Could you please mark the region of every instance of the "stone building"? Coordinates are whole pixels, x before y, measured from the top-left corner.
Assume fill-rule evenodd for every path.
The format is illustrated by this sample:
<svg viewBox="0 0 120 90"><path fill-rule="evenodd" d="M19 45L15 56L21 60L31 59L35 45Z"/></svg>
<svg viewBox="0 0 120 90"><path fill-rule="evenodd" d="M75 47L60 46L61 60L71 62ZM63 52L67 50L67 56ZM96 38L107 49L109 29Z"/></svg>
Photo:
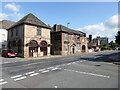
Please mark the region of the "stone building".
<svg viewBox="0 0 120 90"><path fill-rule="evenodd" d="M16 53L17 51L18 56L23 57L37 57L41 56L50 55L50 32L51 28L44 23L31 13L27 15L13 25L9 28L8 29L8 45L7 45L9 49L13 49Z"/></svg>
<svg viewBox="0 0 120 90"><path fill-rule="evenodd" d="M51 50L51 54L54 55L68 55L77 53L86 52L87 52L88 48L87 50L87 41L86 34L80 31L73 30L66 27L62 25L59 25L55 24L52 29L51 32L51 45L52 43Z"/></svg>

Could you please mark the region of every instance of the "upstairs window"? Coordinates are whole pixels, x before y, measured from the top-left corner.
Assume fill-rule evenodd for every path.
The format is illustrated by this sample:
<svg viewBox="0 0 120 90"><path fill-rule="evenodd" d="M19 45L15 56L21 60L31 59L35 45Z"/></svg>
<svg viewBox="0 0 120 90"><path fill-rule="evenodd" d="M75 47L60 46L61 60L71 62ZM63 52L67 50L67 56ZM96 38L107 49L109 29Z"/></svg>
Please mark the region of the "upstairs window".
<svg viewBox="0 0 120 90"><path fill-rule="evenodd" d="M11 30L11 38L13 35L13 30Z"/></svg>
<svg viewBox="0 0 120 90"><path fill-rule="evenodd" d="M77 40L78 41L80 41L80 37L78 35Z"/></svg>
<svg viewBox="0 0 120 90"><path fill-rule="evenodd" d="M37 35L41 35L41 28L39 27L37 27Z"/></svg>
<svg viewBox="0 0 120 90"><path fill-rule="evenodd" d="M78 51L80 51L80 45L78 45Z"/></svg>
<svg viewBox="0 0 120 90"><path fill-rule="evenodd" d="M82 42L84 42L85 41L83 36L82 38Z"/></svg>
<svg viewBox="0 0 120 90"><path fill-rule="evenodd" d="M65 41L68 41L68 34L65 34Z"/></svg>
<svg viewBox="0 0 120 90"><path fill-rule="evenodd" d="M72 40L74 43L75 38L74 34L73 36L72 34Z"/></svg>
<svg viewBox="0 0 120 90"><path fill-rule="evenodd" d="M16 28L16 36L18 36L18 28Z"/></svg>

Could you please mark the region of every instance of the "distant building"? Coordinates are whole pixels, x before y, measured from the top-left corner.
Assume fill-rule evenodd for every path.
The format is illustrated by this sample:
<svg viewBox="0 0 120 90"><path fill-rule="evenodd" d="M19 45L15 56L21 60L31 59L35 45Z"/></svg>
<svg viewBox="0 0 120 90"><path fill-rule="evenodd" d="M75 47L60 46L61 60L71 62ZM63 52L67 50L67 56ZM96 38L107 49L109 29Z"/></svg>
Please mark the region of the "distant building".
<svg viewBox="0 0 120 90"><path fill-rule="evenodd" d="M92 49L96 50L94 49L100 50L105 43L108 43L108 38L106 37L101 37L99 36L93 39L92 40L92 35L89 35L88 42L88 49Z"/></svg>
<svg viewBox="0 0 120 90"><path fill-rule="evenodd" d="M108 43L108 38L106 37L102 37L99 36L95 38L99 40L100 40L100 44L101 46L106 43L107 45Z"/></svg>
<svg viewBox="0 0 120 90"><path fill-rule="evenodd" d="M18 56L23 57L36 57L50 55L50 30L51 30L50 26L48 26L31 13L25 16L20 20L13 25L9 28L8 29L8 47L9 49L13 49L16 53L17 51Z"/></svg>
<svg viewBox="0 0 120 90"><path fill-rule="evenodd" d="M15 22L14 22L7 20L1 20L0 23L0 53L2 49L7 49L7 35L8 31L6 29L13 25Z"/></svg>
<svg viewBox="0 0 120 90"><path fill-rule="evenodd" d="M86 52L87 52L88 48L87 50L87 42L86 33L80 32L82 31L77 31L66 27L62 25L59 25L55 24L52 29L51 34L51 43L52 45L51 50L51 54L54 55L68 55L77 53Z"/></svg>

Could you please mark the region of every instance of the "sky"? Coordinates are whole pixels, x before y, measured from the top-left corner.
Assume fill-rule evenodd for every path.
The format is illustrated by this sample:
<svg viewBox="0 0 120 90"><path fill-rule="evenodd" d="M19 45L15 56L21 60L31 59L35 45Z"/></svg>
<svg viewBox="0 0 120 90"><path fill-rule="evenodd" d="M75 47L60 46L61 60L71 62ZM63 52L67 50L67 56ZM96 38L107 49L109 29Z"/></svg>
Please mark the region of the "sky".
<svg viewBox="0 0 120 90"><path fill-rule="evenodd" d="M115 40L115 36L118 30L117 25L118 27L118 3L116 2L2 2L2 12L0 12L0 17L1 19L5 19L17 22L19 20L24 16L30 13L32 13L46 24L50 24L52 26L55 24L61 24L65 26L67 26L68 21L69 22L71 23L68 26L70 28L75 30L79 30L86 33L87 35L92 34L94 39L97 36L105 36L109 38L109 41Z"/></svg>

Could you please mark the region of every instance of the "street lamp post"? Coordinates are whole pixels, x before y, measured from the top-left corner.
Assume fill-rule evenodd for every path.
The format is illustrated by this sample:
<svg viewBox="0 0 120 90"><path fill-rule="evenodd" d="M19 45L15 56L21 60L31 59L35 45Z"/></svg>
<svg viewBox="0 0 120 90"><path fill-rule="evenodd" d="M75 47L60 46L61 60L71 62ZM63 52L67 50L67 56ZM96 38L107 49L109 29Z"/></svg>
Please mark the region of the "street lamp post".
<svg viewBox="0 0 120 90"><path fill-rule="evenodd" d="M67 23L67 27L68 29L68 24L70 24L70 22ZM68 46L68 49L67 56L69 51L69 46ZM69 39L68 37L68 41L69 43ZM68 42L67 44L68 45Z"/></svg>

